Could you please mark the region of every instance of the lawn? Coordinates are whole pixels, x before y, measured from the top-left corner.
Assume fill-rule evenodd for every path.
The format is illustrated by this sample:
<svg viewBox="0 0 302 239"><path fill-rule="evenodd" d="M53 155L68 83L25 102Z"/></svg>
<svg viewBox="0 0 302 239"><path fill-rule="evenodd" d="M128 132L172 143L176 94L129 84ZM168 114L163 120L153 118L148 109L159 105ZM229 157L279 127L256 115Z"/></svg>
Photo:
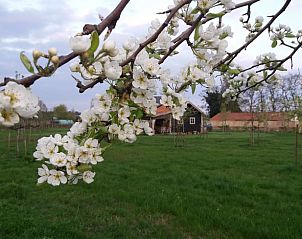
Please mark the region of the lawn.
<svg viewBox="0 0 302 239"><path fill-rule="evenodd" d="M200 136L185 136L185 147L175 147L172 136L139 137L138 141L134 144L117 143L104 154L105 161L96 167L97 175L92 185L82 184L75 186L66 185L61 187L43 186L36 186L37 172L40 163L31 161L29 156L24 156L23 150L17 157L12 143L10 150L6 149L7 132L1 132L0 149L0 238L43 238L47 239L76 238L82 239L101 238L227 238L260 238L302 238L302 172L301 161L297 167L294 162L294 133L259 134L253 147L248 144L248 133L210 133L207 138ZM32 152L35 146L32 142L28 150ZM42 133L33 131L33 135Z"/></svg>

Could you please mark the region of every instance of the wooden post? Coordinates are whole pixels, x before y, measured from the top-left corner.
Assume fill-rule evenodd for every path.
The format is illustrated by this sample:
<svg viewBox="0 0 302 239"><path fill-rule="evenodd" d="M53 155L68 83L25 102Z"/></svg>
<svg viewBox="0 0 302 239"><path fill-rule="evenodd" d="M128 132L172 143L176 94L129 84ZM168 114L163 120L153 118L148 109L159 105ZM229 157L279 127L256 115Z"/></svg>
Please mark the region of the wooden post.
<svg viewBox="0 0 302 239"><path fill-rule="evenodd" d="M10 150L11 144L11 133L10 129L8 129L9 133L8 131L8 154L10 154L11 148Z"/></svg>
<svg viewBox="0 0 302 239"><path fill-rule="evenodd" d="M171 113L169 120L169 132L171 135L172 131L172 115Z"/></svg>
<svg viewBox="0 0 302 239"><path fill-rule="evenodd" d="M27 140L25 136L24 141L24 156L28 155L27 154Z"/></svg>
<svg viewBox="0 0 302 239"><path fill-rule="evenodd" d="M16 144L16 149L18 156L19 154L19 150L20 152L19 148L19 144L20 134L20 130L18 127L17 131Z"/></svg>

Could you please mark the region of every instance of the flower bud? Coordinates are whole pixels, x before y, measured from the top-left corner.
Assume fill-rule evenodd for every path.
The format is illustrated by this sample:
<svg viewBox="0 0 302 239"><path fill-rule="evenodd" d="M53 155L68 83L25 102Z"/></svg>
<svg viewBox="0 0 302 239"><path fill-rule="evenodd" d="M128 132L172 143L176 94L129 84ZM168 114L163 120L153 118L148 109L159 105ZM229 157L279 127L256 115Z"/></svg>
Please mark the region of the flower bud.
<svg viewBox="0 0 302 239"><path fill-rule="evenodd" d="M109 53L115 50L115 42L112 40L106 40L103 44L103 45L102 49L107 52Z"/></svg>
<svg viewBox="0 0 302 239"><path fill-rule="evenodd" d="M109 51L109 56L112 57L114 57L118 55L119 51L118 49L116 49L112 50L110 53Z"/></svg>
<svg viewBox="0 0 302 239"><path fill-rule="evenodd" d="M57 54L57 49L55 48L49 48L48 51L49 55L52 56L56 56Z"/></svg>
<svg viewBox="0 0 302 239"><path fill-rule="evenodd" d="M262 22L258 22L255 24L255 28L261 28L262 26Z"/></svg>
<svg viewBox="0 0 302 239"><path fill-rule="evenodd" d="M56 65L57 64L59 63L59 57L55 55L51 57L51 62Z"/></svg>
<svg viewBox="0 0 302 239"><path fill-rule="evenodd" d="M79 63L72 63L69 67L72 72L79 72L80 71L80 67Z"/></svg>
<svg viewBox="0 0 302 239"><path fill-rule="evenodd" d="M43 54L41 51L37 50L33 50L33 54L32 52L33 56L33 58L36 59L42 56Z"/></svg>

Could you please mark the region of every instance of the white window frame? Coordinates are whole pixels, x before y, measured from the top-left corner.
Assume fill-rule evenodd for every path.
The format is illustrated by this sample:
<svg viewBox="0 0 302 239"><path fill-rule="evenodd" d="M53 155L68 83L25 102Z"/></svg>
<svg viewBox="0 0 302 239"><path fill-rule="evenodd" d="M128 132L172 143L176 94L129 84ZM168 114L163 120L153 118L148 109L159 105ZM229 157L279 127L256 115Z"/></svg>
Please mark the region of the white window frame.
<svg viewBox="0 0 302 239"><path fill-rule="evenodd" d="M195 124L195 117L190 117L189 120L189 124L191 125Z"/></svg>

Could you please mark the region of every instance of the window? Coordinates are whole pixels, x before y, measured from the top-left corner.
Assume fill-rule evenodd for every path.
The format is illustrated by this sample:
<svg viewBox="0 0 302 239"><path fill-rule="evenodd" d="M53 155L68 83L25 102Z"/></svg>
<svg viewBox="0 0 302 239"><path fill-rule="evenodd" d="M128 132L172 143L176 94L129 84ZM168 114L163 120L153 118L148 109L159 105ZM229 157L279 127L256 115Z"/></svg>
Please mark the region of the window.
<svg viewBox="0 0 302 239"><path fill-rule="evenodd" d="M190 125L191 124L195 124L195 117L190 117L189 120Z"/></svg>
<svg viewBox="0 0 302 239"><path fill-rule="evenodd" d="M183 119L181 118L178 122L178 124L183 124Z"/></svg>

